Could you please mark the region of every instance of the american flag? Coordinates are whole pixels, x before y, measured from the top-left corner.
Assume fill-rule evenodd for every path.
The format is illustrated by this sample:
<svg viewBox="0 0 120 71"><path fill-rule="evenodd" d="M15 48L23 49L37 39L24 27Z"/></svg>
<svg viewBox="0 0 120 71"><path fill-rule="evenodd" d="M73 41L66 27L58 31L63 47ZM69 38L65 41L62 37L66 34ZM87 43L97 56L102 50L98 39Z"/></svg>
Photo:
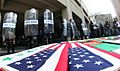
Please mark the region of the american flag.
<svg viewBox="0 0 120 71"><path fill-rule="evenodd" d="M96 55L84 48L70 48L69 51L69 71L101 71L99 70L103 69L113 66L113 64L112 64L106 60L97 55Z"/></svg>
<svg viewBox="0 0 120 71"><path fill-rule="evenodd" d="M32 50L26 50L32 53L24 53L27 51L24 51L24 52L11 55L7 55L7 56L0 57L0 64L3 68L4 67L10 71L112 71L118 68L120 64L120 59L117 58L113 56L109 55L105 53L89 47L84 45L85 44L78 43L67 42L63 43L57 44L53 46L54 45L47 47L49 46L46 46L42 48L38 47L34 48L35 51L32 52L33 48ZM26 55L24 57L22 54L22 53ZM22 57L19 57L20 55ZM19 56L17 56L18 54Z"/></svg>
<svg viewBox="0 0 120 71"><path fill-rule="evenodd" d="M8 66L12 67L21 71L35 71L45 63L46 61L56 50L52 49L48 49L44 50L40 52L25 58L19 61L17 61L13 63L8 65Z"/></svg>
<svg viewBox="0 0 120 71"><path fill-rule="evenodd" d="M2 68L0 66L0 71L2 71Z"/></svg>

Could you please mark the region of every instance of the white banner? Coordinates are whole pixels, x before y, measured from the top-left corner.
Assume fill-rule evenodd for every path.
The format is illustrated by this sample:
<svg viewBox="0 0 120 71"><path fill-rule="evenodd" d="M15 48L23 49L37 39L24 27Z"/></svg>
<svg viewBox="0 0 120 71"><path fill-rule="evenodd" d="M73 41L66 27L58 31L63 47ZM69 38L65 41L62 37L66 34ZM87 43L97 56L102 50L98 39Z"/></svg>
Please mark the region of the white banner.
<svg viewBox="0 0 120 71"><path fill-rule="evenodd" d="M15 28L16 26L16 24L14 23L3 23L3 27L6 28Z"/></svg>
<svg viewBox="0 0 120 71"><path fill-rule="evenodd" d="M25 25L31 25L38 24L38 20L27 20L23 23L25 23Z"/></svg>
<svg viewBox="0 0 120 71"><path fill-rule="evenodd" d="M47 24L54 24L53 21L54 20L44 20L44 23Z"/></svg>
<svg viewBox="0 0 120 71"><path fill-rule="evenodd" d="M84 31L88 30L85 26L83 29Z"/></svg>

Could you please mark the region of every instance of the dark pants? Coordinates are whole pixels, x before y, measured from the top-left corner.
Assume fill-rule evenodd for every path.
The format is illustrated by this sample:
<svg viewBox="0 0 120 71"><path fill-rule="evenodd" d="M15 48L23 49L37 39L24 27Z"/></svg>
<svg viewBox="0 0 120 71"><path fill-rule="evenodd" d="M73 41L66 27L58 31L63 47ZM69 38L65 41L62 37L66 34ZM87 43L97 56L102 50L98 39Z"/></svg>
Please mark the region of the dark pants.
<svg viewBox="0 0 120 71"><path fill-rule="evenodd" d="M63 36L62 39L63 41L67 41L67 36Z"/></svg>
<svg viewBox="0 0 120 71"><path fill-rule="evenodd" d="M93 33L94 31L93 37L96 38L97 38L99 34L98 33L98 29L94 29Z"/></svg>
<svg viewBox="0 0 120 71"><path fill-rule="evenodd" d="M14 49L13 43L13 39L9 39L11 40L7 39L6 42L7 52L9 55L11 49L13 54L15 52Z"/></svg>
<svg viewBox="0 0 120 71"><path fill-rule="evenodd" d="M116 37L119 33L119 32L118 28L114 28L114 34Z"/></svg>
<svg viewBox="0 0 120 71"><path fill-rule="evenodd" d="M118 27L118 35L120 35L120 27Z"/></svg>

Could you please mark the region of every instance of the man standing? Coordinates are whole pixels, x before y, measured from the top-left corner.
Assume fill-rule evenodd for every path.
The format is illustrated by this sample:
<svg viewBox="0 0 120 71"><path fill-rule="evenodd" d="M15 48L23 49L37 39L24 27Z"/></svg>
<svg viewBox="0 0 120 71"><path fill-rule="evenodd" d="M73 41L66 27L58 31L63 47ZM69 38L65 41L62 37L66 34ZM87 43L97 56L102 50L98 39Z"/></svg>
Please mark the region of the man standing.
<svg viewBox="0 0 120 71"><path fill-rule="evenodd" d="M66 41L67 39L67 21L64 17L63 22L63 41Z"/></svg>
<svg viewBox="0 0 120 71"><path fill-rule="evenodd" d="M71 38L73 34L72 35L73 30L72 32L72 28L70 24L70 23L71 22L67 23L67 40L69 41L73 38Z"/></svg>
<svg viewBox="0 0 120 71"><path fill-rule="evenodd" d="M78 40L79 38L79 32L76 25L75 21L72 19L70 19L70 23L72 30L72 34L73 34L71 38L74 39Z"/></svg>
<svg viewBox="0 0 120 71"><path fill-rule="evenodd" d="M99 27L98 23L94 22L93 24L94 34L94 38L97 38L99 35L99 31L98 33Z"/></svg>

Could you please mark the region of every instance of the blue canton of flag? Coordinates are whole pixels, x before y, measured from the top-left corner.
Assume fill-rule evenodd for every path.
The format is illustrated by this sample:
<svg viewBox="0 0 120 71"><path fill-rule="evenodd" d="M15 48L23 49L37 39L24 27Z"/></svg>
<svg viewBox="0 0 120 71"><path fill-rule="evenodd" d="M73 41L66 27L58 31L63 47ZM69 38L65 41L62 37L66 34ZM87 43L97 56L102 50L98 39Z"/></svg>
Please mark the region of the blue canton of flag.
<svg viewBox="0 0 120 71"><path fill-rule="evenodd" d="M91 52L84 48L70 48L69 51L69 71L99 71L106 68L113 66L113 64L112 64L106 60L99 56L94 54L94 53Z"/></svg>
<svg viewBox="0 0 120 71"><path fill-rule="evenodd" d="M47 49L45 50L40 52L25 58L19 61L17 61L8 65L9 66L10 66L20 71L35 71L42 66L45 62L56 50L52 49Z"/></svg>

